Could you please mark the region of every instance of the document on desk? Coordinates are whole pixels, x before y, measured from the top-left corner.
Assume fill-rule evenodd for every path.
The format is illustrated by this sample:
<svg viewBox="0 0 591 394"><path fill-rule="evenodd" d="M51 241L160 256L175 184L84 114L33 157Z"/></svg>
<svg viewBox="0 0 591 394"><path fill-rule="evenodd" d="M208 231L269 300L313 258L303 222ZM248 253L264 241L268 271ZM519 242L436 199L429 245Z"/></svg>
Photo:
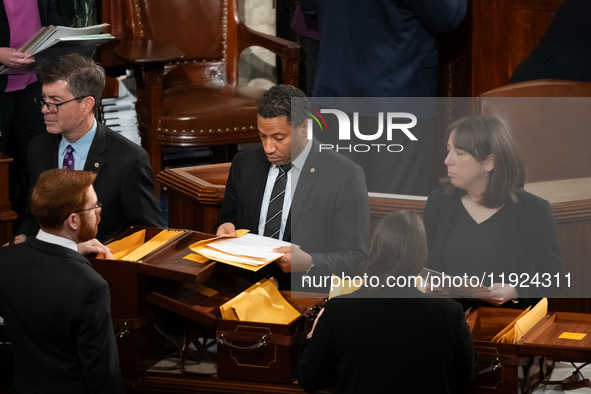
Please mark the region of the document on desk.
<svg viewBox="0 0 591 394"><path fill-rule="evenodd" d="M217 238L196 243L189 247L194 252L216 261L253 271L257 271L269 263L278 259L285 254L273 252L273 249L285 246L293 246L290 243L267 237L251 234L245 234L236 238Z"/></svg>

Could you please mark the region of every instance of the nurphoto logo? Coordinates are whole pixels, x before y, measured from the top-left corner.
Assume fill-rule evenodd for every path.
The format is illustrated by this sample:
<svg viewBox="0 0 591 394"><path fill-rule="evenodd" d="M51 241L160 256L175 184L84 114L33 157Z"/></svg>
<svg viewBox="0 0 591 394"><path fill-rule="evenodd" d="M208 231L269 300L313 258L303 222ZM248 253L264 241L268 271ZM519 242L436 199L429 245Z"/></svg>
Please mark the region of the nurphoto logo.
<svg viewBox="0 0 591 394"><path fill-rule="evenodd" d="M404 147L400 144L377 143L382 137L384 133L384 123L386 123L386 142L392 141L394 133L402 132L410 141L418 141L415 135L409 130L417 125L417 117L411 113L405 112L379 112L377 117L378 121L378 128L376 132L365 130L361 131L359 125L359 112L353 112L353 127L351 128L351 122L348 114L340 110L334 109L321 109L319 112L305 106L306 113L312 118L308 119L307 128L307 134L308 140L313 140L314 119L322 131L328 131L328 125L322 114L331 114L336 116L338 123L338 141L351 141L351 129L358 140L365 141L373 141L376 143L348 144L329 144L321 143L319 146L319 151L330 149L341 151L364 153L372 151L380 152L381 150L395 153L402 152ZM405 120L406 118L407 122L400 123L400 120Z"/></svg>

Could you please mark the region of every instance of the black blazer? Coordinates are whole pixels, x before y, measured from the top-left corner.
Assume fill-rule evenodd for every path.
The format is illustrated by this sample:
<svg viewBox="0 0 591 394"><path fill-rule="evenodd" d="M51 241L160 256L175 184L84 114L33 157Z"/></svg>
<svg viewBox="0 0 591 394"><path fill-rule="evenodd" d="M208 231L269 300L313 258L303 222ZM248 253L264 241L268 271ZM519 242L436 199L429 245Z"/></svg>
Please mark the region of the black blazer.
<svg viewBox="0 0 591 394"><path fill-rule="evenodd" d="M591 2L587 0L565 0L556 13L546 33L540 40L537 46L530 54L516 69L510 79L510 83L542 79L555 79L591 82L591 22Z"/></svg>
<svg viewBox="0 0 591 394"><path fill-rule="evenodd" d="M54 0L37 0L38 4L41 24L41 26L57 25L61 25L62 23L61 19L57 13ZM0 47L10 47L10 31L9 24L6 13L3 0L0 0ZM6 75L0 75L0 92L4 92L8 80Z"/></svg>
<svg viewBox="0 0 591 394"><path fill-rule="evenodd" d="M96 173L97 177L93 185L99 200L102 204L101 221L99 225L97 239L102 242L107 241L132 225L139 225L163 227L161 210L155 191L152 172L147 153L141 148L116 132L99 123L85 163L84 170ZM29 149L29 164L31 185L35 184L40 174L49 169L58 168L58 151L61 135L45 133L32 140ZM30 210L30 201L28 201L25 219L18 232L19 234L32 235L38 231L38 225Z"/></svg>
<svg viewBox="0 0 591 394"><path fill-rule="evenodd" d="M345 157L331 150L318 153L318 141L314 140L311 150L302 170L295 192L283 239L298 245L313 257L314 267L309 273L316 275L329 275L342 272L351 275L365 258L367 249L369 225L369 203L364 174L360 167ZM270 163L265 156L263 148L259 147L236 155L231 166L218 223L232 222L239 229L248 229L254 234L258 233L259 216Z"/></svg>
<svg viewBox="0 0 591 394"><path fill-rule="evenodd" d="M508 284L507 275L512 272L521 273L532 273L532 269L541 274L546 273L564 275L564 264L559 245L556 223L552 215L550 205L547 201L529 193L525 192L518 194L519 202L515 203L508 199L504 208L509 209L512 217L511 230L504 233L505 241L498 247L503 249L505 256L499 263L497 272L506 272L505 284ZM457 210L461 202L459 197L445 195L443 190L436 190L429 195L423 215L429 250L427 267L439 271L444 270L443 260L444 250L448 235L454 222ZM537 298L550 296L558 292L556 285L547 288L534 286L529 288L521 287L516 288L521 298Z"/></svg>
<svg viewBox="0 0 591 394"><path fill-rule="evenodd" d="M12 345L15 364L13 388L15 393L31 394L52 393L123 393L117 348L110 313L110 298L108 285L83 256L65 247L44 242L31 237L25 243L0 249L0 315L4 316L6 329Z"/></svg>
<svg viewBox="0 0 591 394"><path fill-rule="evenodd" d="M359 290L355 293L329 300L311 338L302 345L297 365L297 380L305 391L313 392L332 386L335 393L385 393L389 392L410 393L458 393L470 382L475 370L475 356L471 336L461 307L457 302L447 299L431 298L414 289L383 288L375 291ZM368 293L370 299L358 297L360 292Z"/></svg>

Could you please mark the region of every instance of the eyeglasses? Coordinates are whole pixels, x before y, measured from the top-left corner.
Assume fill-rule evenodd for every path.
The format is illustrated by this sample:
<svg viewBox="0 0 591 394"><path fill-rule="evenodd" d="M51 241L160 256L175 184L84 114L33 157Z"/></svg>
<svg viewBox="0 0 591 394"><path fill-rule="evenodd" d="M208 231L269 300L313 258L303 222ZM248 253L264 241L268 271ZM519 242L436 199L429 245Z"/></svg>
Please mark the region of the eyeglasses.
<svg viewBox="0 0 591 394"><path fill-rule="evenodd" d="M50 113L57 113L58 111L58 107L72 101L86 98L87 97L95 97L91 95L86 95L74 98L63 102L58 104L46 102L43 98L42 95L38 95L34 97L35 104L42 110L45 105Z"/></svg>
<svg viewBox="0 0 591 394"><path fill-rule="evenodd" d="M97 201L97 205L93 207L77 211L73 212L74 213L78 213L91 210L97 209L102 210L102 203L99 201Z"/></svg>

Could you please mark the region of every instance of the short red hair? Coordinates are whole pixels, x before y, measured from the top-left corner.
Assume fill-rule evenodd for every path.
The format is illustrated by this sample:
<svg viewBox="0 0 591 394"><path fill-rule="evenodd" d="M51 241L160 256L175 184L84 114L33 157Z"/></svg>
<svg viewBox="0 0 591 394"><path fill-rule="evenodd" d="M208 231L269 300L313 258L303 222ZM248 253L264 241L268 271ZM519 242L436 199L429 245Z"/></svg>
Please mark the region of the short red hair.
<svg viewBox="0 0 591 394"><path fill-rule="evenodd" d="M93 183L96 178L96 174L85 171L72 171L64 169L52 169L46 171L41 174L31 194L31 199L30 204L32 212L42 229L53 229L58 230L62 228L64 222L70 214L84 209L87 197L87 190Z"/></svg>

